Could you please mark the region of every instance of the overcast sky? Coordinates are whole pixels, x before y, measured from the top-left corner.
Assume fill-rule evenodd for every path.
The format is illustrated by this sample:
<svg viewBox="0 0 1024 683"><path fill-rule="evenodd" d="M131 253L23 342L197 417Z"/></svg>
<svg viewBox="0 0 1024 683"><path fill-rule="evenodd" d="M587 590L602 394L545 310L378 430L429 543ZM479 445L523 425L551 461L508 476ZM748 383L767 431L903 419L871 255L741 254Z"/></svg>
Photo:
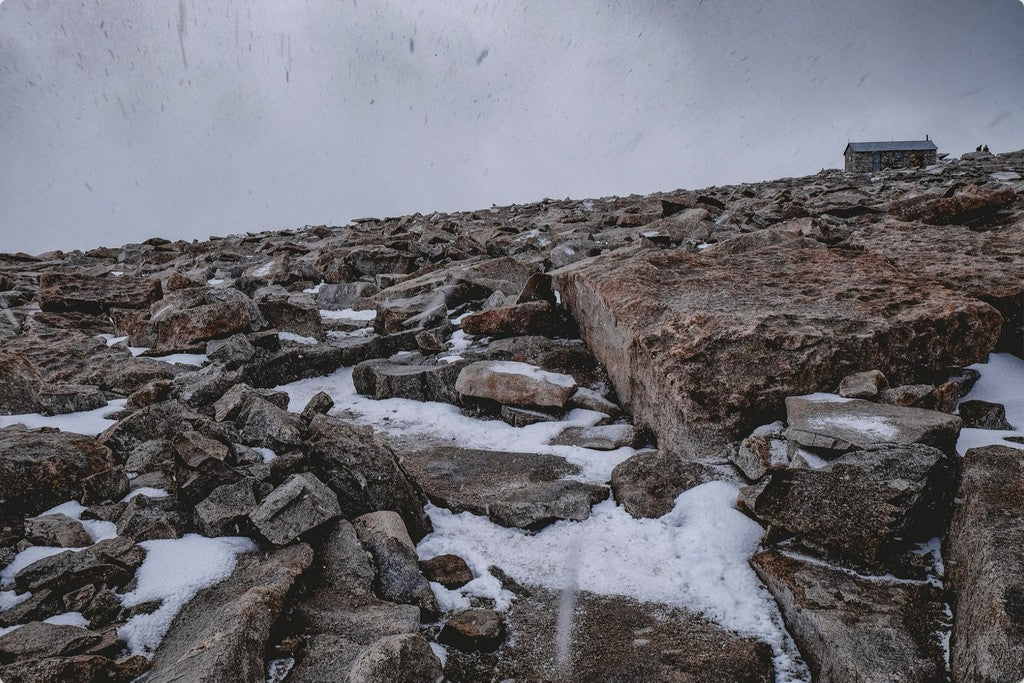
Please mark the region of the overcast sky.
<svg viewBox="0 0 1024 683"><path fill-rule="evenodd" d="M479 208L551 197L619 195L810 174L840 164L848 140L921 139L928 133L942 150L957 156L985 142L995 152L1024 147L1024 5L1018 0L686 0L429 2L356 0L166 0L5 0L0 5L0 251L39 251L114 245L155 236L186 238L324 223L337 225L362 216Z"/></svg>

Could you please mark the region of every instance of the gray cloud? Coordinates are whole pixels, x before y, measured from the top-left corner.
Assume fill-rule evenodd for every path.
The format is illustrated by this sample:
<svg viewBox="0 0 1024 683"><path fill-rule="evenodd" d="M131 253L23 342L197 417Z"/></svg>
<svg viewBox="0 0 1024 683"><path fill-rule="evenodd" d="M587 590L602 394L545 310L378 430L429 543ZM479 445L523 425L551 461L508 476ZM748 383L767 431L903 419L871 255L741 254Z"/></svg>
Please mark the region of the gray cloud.
<svg viewBox="0 0 1024 683"><path fill-rule="evenodd" d="M807 0L732 2L448 2L296 0L280 3L198 0L163 2L7 0L0 7L0 250L39 251L120 243L157 235L183 238L320 223L339 224L359 216L462 209L564 196L600 196L801 175L840 165L842 148L849 139L918 138L929 132L943 151L959 154L985 142L995 151L1024 147L1024 6L1018 0L822 2Z"/></svg>

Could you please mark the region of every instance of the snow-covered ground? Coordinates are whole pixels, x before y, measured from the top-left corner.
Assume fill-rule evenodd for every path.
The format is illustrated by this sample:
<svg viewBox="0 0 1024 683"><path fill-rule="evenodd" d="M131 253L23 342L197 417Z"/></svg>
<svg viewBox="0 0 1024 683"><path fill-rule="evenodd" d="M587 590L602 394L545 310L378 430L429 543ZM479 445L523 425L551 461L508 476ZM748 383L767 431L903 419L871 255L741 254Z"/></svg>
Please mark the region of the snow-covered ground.
<svg viewBox="0 0 1024 683"><path fill-rule="evenodd" d="M969 428L961 430L956 450L962 455L972 448L994 444L1024 449L1024 444L1006 440L1006 437L1019 437L1024 439L1024 360L1009 353L995 353L990 355L987 362L970 366L982 374L970 393L961 400L980 400L1003 404L1006 409L1006 420L1015 430L993 430Z"/></svg>
<svg viewBox="0 0 1024 683"><path fill-rule="evenodd" d="M109 402L103 407L88 411L51 416L47 416L37 413L14 415L0 415L0 428L17 424L21 424L31 429L46 427L56 428L62 431L92 436L99 434L117 421L105 418L105 416L123 409L126 403L126 399L118 399Z"/></svg>
<svg viewBox="0 0 1024 683"><path fill-rule="evenodd" d="M514 598L486 569L495 564L519 581L562 591L567 588L674 605L696 611L730 629L766 641L773 649L778 681L807 681L809 674L784 626L774 601L747 563L757 549L764 529L736 509L737 486L724 482L711 482L680 494L673 511L658 519L635 519L611 500L598 504L585 522L560 521L536 533L502 527L481 516L427 506L435 530L417 546L422 559L450 552L465 557L477 578L458 591L431 584L442 607L467 607L471 597L491 597L499 609L506 609ZM605 416L590 410L573 410L562 420L517 428L497 420L484 420L463 415L457 407L449 404L398 399L375 400L359 395L352 384L352 368L343 368L328 376L302 380L277 387L290 395L289 410L299 412L316 392L325 391L335 402L334 411L391 436L498 451L559 455L582 470L574 479L606 484L615 465L637 452L628 446L608 453L572 446L554 446L547 443L568 426L592 426Z"/></svg>

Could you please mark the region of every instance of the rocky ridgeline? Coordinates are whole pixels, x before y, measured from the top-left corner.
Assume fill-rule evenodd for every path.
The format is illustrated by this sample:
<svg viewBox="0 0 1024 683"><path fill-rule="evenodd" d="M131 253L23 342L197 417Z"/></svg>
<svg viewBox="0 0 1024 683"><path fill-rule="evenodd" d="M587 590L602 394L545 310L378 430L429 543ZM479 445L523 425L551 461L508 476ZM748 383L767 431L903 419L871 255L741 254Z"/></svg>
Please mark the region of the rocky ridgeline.
<svg viewBox="0 0 1024 683"><path fill-rule="evenodd" d="M162 239L83 252L0 255L0 415L62 415L109 408L110 427L97 436L14 425L0 430L0 568L34 545L75 549L42 557L12 574L10 606L0 612L0 639L0 680L13 681L263 681L270 661L274 681L664 680L767 681L775 678L771 647L681 608L583 592L575 597L572 653L557 654L559 595L490 570L516 598L507 610L481 597L467 610L445 609L430 584L457 589L475 576L459 555L418 558L415 544L432 531L426 503L485 516L498 525L534 532L558 520L584 520L609 495L633 517L660 517L683 491L717 479L743 484L736 505L766 528L762 549L750 560L817 681L1006 681L1024 678L1024 460L1011 443L956 453L960 426L1007 429L1001 405L961 401L978 375L966 368L996 350L1024 350L1024 152L995 156L979 153L920 172L888 172L869 177L830 171L804 178L621 198L554 201L460 213L357 220L352 225L175 242ZM561 429L551 443L602 451L653 444L617 465L608 481L586 481L577 465L557 455L493 451L357 425L326 392L297 407L278 386L350 368L354 389L364 397L450 403L471 417L522 426L560 420L575 407L603 414L598 424ZM229 579L201 591L183 607L154 652L130 657L117 629L161 603L124 604L151 541L188 535L252 537L260 550L241 555ZM945 574L917 545L944 536ZM97 542L84 525L91 519L115 524L116 536ZM84 505L80 518L46 511L71 499ZM82 615L85 625L43 622L68 611ZM178 363L171 354L204 354L202 367Z"/></svg>

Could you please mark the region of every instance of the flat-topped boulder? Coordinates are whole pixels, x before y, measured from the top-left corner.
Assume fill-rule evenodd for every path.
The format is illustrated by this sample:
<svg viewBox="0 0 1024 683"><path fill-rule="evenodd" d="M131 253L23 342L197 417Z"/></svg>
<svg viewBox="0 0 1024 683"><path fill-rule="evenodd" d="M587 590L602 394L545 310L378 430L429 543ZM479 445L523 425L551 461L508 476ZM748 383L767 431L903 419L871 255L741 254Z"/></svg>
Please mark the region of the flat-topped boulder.
<svg viewBox="0 0 1024 683"><path fill-rule="evenodd" d="M471 652L461 643L449 648L445 676L454 683L467 683L483 680L503 680L578 683L593 681L733 681L747 683L767 683L775 679L771 647L763 641L738 635L693 612L665 605L639 602L624 597L604 596L582 591L575 593L570 646L560 645L559 593L527 585L503 620L509 638L497 653Z"/></svg>
<svg viewBox="0 0 1024 683"><path fill-rule="evenodd" d="M69 272L52 271L40 274L40 286L38 296L40 309L50 312L60 312L73 311L89 313L107 312L112 308L127 308L132 309L145 308L162 297L160 280L125 275L100 277Z"/></svg>
<svg viewBox="0 0 1024 683"><path fill-rule="evenodd" d="M607 497L608 489L604 486L569 480L564 477L578 473L578 468L558 456L530 453L499 452L440 445L401 452L404 465L434 503L456 512L468 511L478 515L485 515L498 524L526 529L538 529L560 519L579 521L589 517L592 506Z"/></svg>
<svg viewBox="0 0 1024 683"><path fill-rule="evenodd" d="M562 408L578 387L571 375L546 371L535 365L513 361L479 361L470 364L461 370L455 385L456 390L463 396L492 400L505 405L531 405Z"/></svg>
<svg viewBox="0 0 1024 683"><path fill-rule="evenodd" d="M784 397L834 388L842 378L856 371L879 369L894 383L903 383L924 374L984 360L999 338L1003 318L993 307L962 293L897 272L886 260L876 255L776 246L733 254L706 255L656 250L622 250L581 262L557 273L556 282L591 351L605 364L619 396L639 421L657 433L660 447L698 458L723 451L726 444L744 436L755 426L771 421L781 410Z"/></svg>
<svg viewBox="0 0 1024 683"><path fill-rule="evenodd" d="M786 436L791 444L829 451L846 451L879 443L919 443L936 447L950 455L954 452L961 425L959 417L942 412L910 407L882 404L860 399L846 399L830 394L816 394L806 396L790 397L785 400L788 426Z"/></svg>

